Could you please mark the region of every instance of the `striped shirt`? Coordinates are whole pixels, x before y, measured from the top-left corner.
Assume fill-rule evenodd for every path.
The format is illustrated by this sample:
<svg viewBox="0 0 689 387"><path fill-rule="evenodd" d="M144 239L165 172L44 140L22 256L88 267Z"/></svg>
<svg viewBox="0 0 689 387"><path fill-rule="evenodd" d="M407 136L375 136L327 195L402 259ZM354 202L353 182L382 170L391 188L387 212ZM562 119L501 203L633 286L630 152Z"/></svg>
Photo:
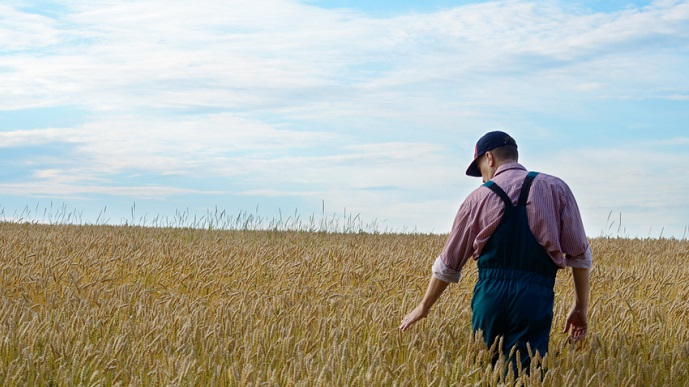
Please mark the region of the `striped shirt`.
<svg viewBox="0 0 689 387"><path fill-rule="evenodd" d="M592 257L577 204L569 187L560 178L540 173L533 182L526 205L529 226L535 238L560 268L568 266L580 268L590 268L592 264ZM462 268L470 258L478 259L484 246L498 226L504 210L504 201L487 187L481 186L472 192L461 205L456 216L450 235L441 254L436 260L432 269L434 276L446 282L459 282ZM504 190L516 205L522 184L528 172L522 165L512 162L499 167L491 180Z"/></svg>

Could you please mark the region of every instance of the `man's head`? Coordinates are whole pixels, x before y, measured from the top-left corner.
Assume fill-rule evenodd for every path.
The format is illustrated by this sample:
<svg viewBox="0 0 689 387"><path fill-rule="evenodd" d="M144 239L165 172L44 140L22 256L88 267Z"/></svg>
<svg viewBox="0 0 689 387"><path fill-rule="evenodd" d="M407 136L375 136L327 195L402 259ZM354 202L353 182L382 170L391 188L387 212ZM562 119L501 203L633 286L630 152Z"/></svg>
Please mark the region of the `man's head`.
<svg viewBox="0 0 689 387"><path fill-rule="evenodd" d="M516 141L511 136L504 132L498 131L494 131L486 134L479 139L475 148L474 158L466 172L467 176L482 177L484 181L490 180L494 174L497 167L507 162L518 161L518 153Z"/></svg>

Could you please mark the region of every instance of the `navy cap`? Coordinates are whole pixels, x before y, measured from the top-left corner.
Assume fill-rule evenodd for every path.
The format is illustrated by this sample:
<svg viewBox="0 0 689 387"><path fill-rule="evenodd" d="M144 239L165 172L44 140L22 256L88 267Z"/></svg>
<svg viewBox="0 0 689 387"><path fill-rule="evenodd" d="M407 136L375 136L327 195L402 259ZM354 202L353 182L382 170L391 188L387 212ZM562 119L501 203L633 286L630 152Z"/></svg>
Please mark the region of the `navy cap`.
<svg viewBox="0 0 689 387"><path fill-rule="evenodd" d="M500 131L494 131L487 133L479 139L475 147L474 158L472 162L469 166L466 172L467 176L482 177L481 173L477 165L477 159L487 152L502 146L510 146L517 147L516 141L511 136L504 132Z"/></svg>

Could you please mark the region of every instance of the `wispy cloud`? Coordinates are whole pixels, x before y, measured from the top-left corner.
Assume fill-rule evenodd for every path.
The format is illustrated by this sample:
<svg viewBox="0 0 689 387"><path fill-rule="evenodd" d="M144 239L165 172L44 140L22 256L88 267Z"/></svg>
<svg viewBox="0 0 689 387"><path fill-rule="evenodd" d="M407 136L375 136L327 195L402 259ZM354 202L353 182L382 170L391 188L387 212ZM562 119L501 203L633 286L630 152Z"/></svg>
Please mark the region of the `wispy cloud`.
<svg viewBox="0 0 689 387"><path fill-rule="evenodd" d="M467 76L475 79L529 77L570 78L579 74L560 71L576 65L589 72L589 83L617 74L609 72L610 61L618 67L617 76L634 77L633 71L670 66L679 59L660 62L655 58L641 59L649 52L662 53L687 38L688 5L682 2L611 14L573 14L554 6L515 2L478 4L430 14L374 19L350 12L326 10L287 1L245 3L206 1L192 3L150 1L134 3L108 2L67 2L69 13L59 20L24 13L5 6L6 17L26 21L21 24L39 25L27 33L12 34L9 38L26 52L11 56L5 64L7 79L16 92L8 106L14 108L41 103L74 103L105 111L123 109L168 109L202 107L288 111L312 104L318 114L320 100L336 101L341 94L350 104L352 94L363 98L360 104L385 108L385 101L376 99L384 95L395 98L393 107L410 99L399 96L399 87L427 89L441 83L451 87L480 87ZM383 66L384 71L366 70L368 64Z"/></svg>
<svg viewBox="0 0 689 387"><path fill-rule="evenodd" d="M179 188L166 186L146 185L133 186L109 185L79 185L63 183L58 183L46 184L40 181L35 182L18 184L0 184L0 193L7 195L26 195L29 191L32 197L37 198L56 198L62 200L93 200L92 194L115 196L124 196L136 198L140 200L147 199L160 199L168 196L186 194L217 195L225 193L221 191L209 191Z"/></svg>

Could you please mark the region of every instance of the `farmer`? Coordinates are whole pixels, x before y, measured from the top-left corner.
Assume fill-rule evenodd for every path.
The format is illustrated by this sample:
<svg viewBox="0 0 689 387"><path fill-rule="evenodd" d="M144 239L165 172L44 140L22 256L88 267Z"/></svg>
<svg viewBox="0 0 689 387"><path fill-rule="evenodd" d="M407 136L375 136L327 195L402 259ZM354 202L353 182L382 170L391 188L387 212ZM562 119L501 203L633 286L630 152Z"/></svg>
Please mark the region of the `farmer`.
<svg viewBox="0 0 689 387"><path fill-rule="evenodd" d="M585 338L587 331L587 315L589 292L589 273L592 263L592 257L576 202L568 186L560 179L549 175L527 171L518 161L518 153L516 141L505 132L495 131L486 134L477 141L473 160L465 173L470 176L482 177L484 184L472 192L459 208L451 232L443 250L432 266L432 275L424 297L420 304L403 318L399 329L404 331L416 322L425 317L450 282L458 283L463 267L470 258L477 260L478 274L472 301L472 330L482 332L486 345L492 346L495 341L502 337L501 351L507 356L514 346L519 353L522 369L529 373L530 362L527 347L543 356L547 353L553 314L554 293L553 289L557 269L571 267L574 285L574 302L566 320L563 332L570 331L570 341L575 342ZM508 360L516 367L517 358L515 354Z"/></svg>

